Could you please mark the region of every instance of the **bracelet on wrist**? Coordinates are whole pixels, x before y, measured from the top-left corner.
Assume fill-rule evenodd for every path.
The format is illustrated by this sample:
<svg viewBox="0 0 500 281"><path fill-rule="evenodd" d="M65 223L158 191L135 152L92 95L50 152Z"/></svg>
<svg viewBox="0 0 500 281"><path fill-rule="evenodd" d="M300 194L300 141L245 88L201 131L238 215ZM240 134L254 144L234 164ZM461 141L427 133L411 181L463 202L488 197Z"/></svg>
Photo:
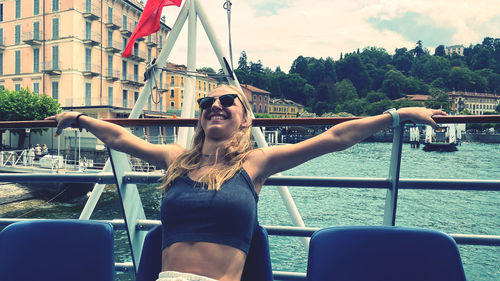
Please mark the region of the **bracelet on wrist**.
<svg viewBox="0 0 500 281"><path fill-rule="evenodd" d="M400 126L400 118L398 113L396 109L394 107L383 112L384 113L389 113L391 115L393 122L391 128L396 128L394 127Z"/></svg>
<svg viewBox="0 0 500 281"><path fill-rule="evenodd" d="M84 113L82 113L78 114L75 118L75 120L71 127L74 128L76 128L80 130L81 133L82 129L82 128L80 124L79 119L82 116L88 116L88 115Z"/></svg>

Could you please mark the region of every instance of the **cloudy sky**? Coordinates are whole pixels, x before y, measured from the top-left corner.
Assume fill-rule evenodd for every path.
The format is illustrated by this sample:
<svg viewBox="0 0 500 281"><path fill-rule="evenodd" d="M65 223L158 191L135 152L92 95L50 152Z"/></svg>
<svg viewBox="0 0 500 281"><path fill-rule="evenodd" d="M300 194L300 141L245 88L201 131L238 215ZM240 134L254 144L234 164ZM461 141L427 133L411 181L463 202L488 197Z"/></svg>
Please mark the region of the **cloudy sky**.
<svg viewBox="0 0 500 281"><path fill-rule="evenodd" d="M339 59L340 53L352 52L370 46L385 48L389 53L393 53L395 48L413 48L419 39L433 53L435 47L441 44L446 46L460 44L467 46L471 44L481 43L484 37L500 38L500 0L313 0L232 0L231 19L231 30L234 64L236 68L241 51L246 51L249 61L261 60L262 64L274 70L279 65L283 71L288 72L293 61L298 55L320 58L332 57L335 61ZM224 52L229 56L227 12L223 7L225 0L200 0L216 33ZM210 66L217 71L220 67L201 24L198 24L197 67ZM170 55L169 61L180 64L186 64L187 34L187 21ZM180 10L178 7L166 7L163 11L168 25L172 28Z"/></svg>

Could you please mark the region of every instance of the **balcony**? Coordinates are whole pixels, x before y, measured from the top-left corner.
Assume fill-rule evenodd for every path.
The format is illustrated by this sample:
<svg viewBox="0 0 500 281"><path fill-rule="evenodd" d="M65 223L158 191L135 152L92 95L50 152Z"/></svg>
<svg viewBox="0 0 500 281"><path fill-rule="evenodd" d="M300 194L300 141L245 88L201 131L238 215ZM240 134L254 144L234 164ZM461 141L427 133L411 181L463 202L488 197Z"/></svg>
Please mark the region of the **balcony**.
<svg viewBox="0 0 500 281"><path fill-rule="evenodd" d="M94 64L85 63L82 68L84 69L83 74L84 76L91 77L98 76L100 73L100 65Z"/></svg>
<svg viewBox="0 0 500 281"><path fill-rule="evenodd" d="M115 41L109 42L108 40L108 44L105 48L106 51L112 53L117 53L121 51L121 43L117 41Z"/></svg>
<svg viewBox="0 0 500 281"><path fill-rule="evenodd" d="M90 5L86 5L85 11L82 13L84 18L90 20L95 20L99 19L100 8L98 6L91 4Z"/></svg>
<svg viewBox="0 0 500 281"><path fill-rule="evenodd" d="M152 47L153 47L157 46L156 39L157 41L157 36L155 34L151 34L153 35L148 36L146 41L146 45Z"/></svg>
<svg viewBox="0 0 500 281"><path fill-rule="evenodd" d="M131 29L130 31L130 26L126 23L128 22L122 22L122 26L120 30L120 33L124 36L125 36L129 37L132 33Z"/></svg>
<svg viewBox="0 0 500 281"><path fill-rule="evenodd" d="M114 16L110 19L109 17L106 24L105 25L108 29L115 30L119 28L119 26L118 24L120 21L119 17Z"/></svg>
<svg viewBox="0 0 500 281"><path fill-rule="evenodd" d="M99 45L101 41L101 34L96 32L91 32L90 34L86 34L86 35L85 39L82 40L83 44L93 46Z"/></svg>
<svg viewBox="0 0 500 281"><path fill-rule="evenodd" d="M129 55L129 59L139 62L141 62L145 61L146 53L145 55L145 52L136 51L134 48L134 50L130 56Z"/></svg>
<svg viewBox="0 0 500 281"><path fill-rule="evenodd" d="M24 32L22 36L22 38L23 42L29 45L36 46L37 46L41 45L42 41L40 38L41 38L40 31L36 32Z"/></svg>
<svg viewBox="0 0 500 281"><path fill-rule="evenodd" d="M107 69L105 71L106 74L104 76L107 81L117 81L120 76L120 72L119 70Z"/></svg>
<svg viewBox="0 0 500 281"><path fill-rule="evenodd" d="M136 87L140 87L144 85L144 83L142 82L140 82L138 75L136 76L132 75L134 74L130 74L128 75L122 75L121 80L120 80L122 84L127 85L135 86Z"/></svg>
<svg viewBox="0 0 500 281"><path fill-rule="evenodd" d="M43 68L43 72L47 74L52 76L52 75L56 76L57 75L61 75L62 73L62 71L60 70L58 61L46 61L42 63Z"/></svg>

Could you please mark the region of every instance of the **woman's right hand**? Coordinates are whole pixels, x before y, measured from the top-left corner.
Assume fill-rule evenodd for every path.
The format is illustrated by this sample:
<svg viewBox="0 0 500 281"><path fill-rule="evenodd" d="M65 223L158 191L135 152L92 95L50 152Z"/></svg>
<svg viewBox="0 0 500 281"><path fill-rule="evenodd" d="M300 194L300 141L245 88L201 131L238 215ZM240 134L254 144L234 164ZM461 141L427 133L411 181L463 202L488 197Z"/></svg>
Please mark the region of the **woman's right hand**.
<svg viewBox="0 0 500 281"><path fill-rule="evenodd" d="M55 135L56 137L60 135L61 134L63 129L70 127L71 127L75 124L76 118L80 113L81 112L77 112L70 111L66 112L63 112L59 114L47 117L45 120L55 120L57 123L57 129Z"/></svg>

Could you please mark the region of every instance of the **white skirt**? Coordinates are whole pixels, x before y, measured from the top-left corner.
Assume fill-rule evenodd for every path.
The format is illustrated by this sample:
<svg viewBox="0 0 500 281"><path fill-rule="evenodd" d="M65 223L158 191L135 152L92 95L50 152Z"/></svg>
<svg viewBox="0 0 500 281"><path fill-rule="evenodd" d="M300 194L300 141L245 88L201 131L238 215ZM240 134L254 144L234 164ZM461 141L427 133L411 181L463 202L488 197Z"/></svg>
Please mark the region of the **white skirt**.
<svg viewBox="0 0 500 281"><path fill-rule="evenodd" d="M176 271L165 271L159 273L159 278L155 281L218 281L215 279L195 274L178 272Z"/></svg>

